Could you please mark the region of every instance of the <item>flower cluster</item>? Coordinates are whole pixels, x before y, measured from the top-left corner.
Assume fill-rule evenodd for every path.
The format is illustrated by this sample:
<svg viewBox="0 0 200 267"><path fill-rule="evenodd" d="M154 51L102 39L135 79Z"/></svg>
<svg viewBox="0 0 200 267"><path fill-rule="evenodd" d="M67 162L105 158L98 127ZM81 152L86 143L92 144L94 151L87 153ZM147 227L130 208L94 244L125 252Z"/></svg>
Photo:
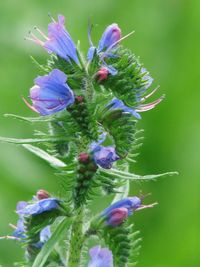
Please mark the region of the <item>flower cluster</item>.
<svg viewBox="0 0 200 267"><path fill-rule="evenodd" d="M19 216L19 219L16 228L14 225L13 228L15 229L12 235L15 238L25 243L28 236L29 229L27 229L27 225L26 221L33 216L33 217L37 216L41 216L45 213L51 211L58 210L60 201L59 199L50 197L49 193L44 190L39 190L36 195L30 203L23 201L21 201L17 203L16 212ZM51 232L49 224L42 229L41 230L39 234L39 241L36 241L38 242L30 244L34 247L40 249L47 240L51 237Z"/></svg>
<svg viewBox="0 0 200 267"><path fill-rule="evenodd" d="M92 235L98 236L99 243L90 249L88 267L101 267L128 266L130 255L135 243L132 239L132 232L129 217L139 210L146 208L151 208L156 204L143 205L141 198L136 196L130 197L122 191L124 187L128 188L130 180L140 179L140 176L133 174L129 171L129 164L134 162L135 149L138 145L137 141L136 119L141 119L140 113L151 109L161 102L163 96L149 104L145 104L146 99L152 96L156 89L149 92L153 80L148 72L131 52L122 46L121 42L130 35L122 36L121 28L115 23L109 25L103 33L97 45L93 44L91 37L91 27L89 27L89 40L90 46L85 58L76 46L65 26L65 17L59 14L57 22L54 18L48 26L48 34L43 33L39 28L35 27L36 35L32 31L27 39L32 41L46 50L50 57L46 65L39 64L43 73L35 79L29 95L30 102L24 98L25 104L33 111L39 114L39 118L31 118L17 117L31 123L41 122L44 126L44 131L35 131L37 138L28 139L24 147L38 156L47 161L56 169L56 173L63 177L62 181L64 193L62 199L53 197L44 190L39 190L30 202L20 201L17 205L16 212L19 217L18 221L10 238L19 240L25 245L27 254L27 266L36 266L44 252L48 254L47 266L86 266L82 263L84 243ZM116 201L92 218L86 217L86 205L97 195L109 195L119 193ZM68 244L70 248L60 251L59 245L52 249L52 243ZM41 249L48 240L50 244ZM70 255L61 255L67 250ZM8 141L14 142L12 138ZM152 174L151 179L155 178ZM49 251L45 251L46 247Z"/></svg>

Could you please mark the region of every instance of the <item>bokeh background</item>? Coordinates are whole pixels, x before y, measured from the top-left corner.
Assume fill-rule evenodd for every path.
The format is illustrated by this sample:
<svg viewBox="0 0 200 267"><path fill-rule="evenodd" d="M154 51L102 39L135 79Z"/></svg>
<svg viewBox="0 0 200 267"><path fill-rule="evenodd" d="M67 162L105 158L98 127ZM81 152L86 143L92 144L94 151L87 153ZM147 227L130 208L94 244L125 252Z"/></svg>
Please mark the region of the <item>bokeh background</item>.
<svg viewBox="0 0 200 267"><path fill-rule="evenodd" d="M32 135L32 126L2 116L6 113L14 113L22 115L33 115L22 102L21 95L27 96L29 89L32 85L37 72L29 57L30 54L42 61L46 59L47 55L40 47L36 47L30 42L24 41L24 37L33 26L38 25L44 32L49 21L48 12L55 16L58 12L64 14L67 19L67 26L74 40L81 40L82 49L86 52L88 47L87 34L87 22L90 15L93 22L98 25L93 32L93 39L97 42L106 25L117 21L125 35L135 29L135 35L123 42L130 49L138 56L151 73L155 80L154 86L161 85L160 94L166 94L166 100L154 110L143 114L143 119L138 126L145 129L145 139L138 162L135 166L135 172L143 174L157 173L176 170L180 172L179 176L163 179L157 182L145 183L131 186L132 194L137 194L140 189L145 193L152 192L152 196L146 202L158 200L159 204L156 208L138 213L132 219L135 224L136 229L140 229L143 237L141 254L139 258L138 267L200 267L200 251L198 241L200 237L200 138L200 50L200 0L150 0L103 0L99 1L83 0L45 0L8 0L0 2L0 135L14 137L27 137ZM0 144L0 236L11 232L8 222L16 223L17 216L14 212L16 201L29 199L40 187L55 193L58 189L57 181L50 167L44 162L23 149L14 145ZM18 243L8 240L0 241L0 266L7 267L13 266L13 262L21 259L22 251Z"/></svg>

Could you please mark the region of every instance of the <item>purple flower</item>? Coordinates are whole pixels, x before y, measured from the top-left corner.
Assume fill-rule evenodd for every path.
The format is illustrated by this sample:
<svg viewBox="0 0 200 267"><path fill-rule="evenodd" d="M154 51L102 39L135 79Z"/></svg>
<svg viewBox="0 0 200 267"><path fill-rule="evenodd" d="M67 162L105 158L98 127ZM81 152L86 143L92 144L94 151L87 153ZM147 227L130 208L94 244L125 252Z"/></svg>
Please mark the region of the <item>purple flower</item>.
<svg viewBox="0 0 200 267"><path fill-rule="evenodd" d="M108 215L106 219L107 224L113 226L117 226L121 224L128 216L128 210L129 209L121 207L123 208L117 208L112 210Z"/></svg>
<svg viewBox="0 0 200 267"><path fill-rule="evenodd" d="M44 116L53 114L62 110L73 104L75 100L73 91L70 88L66 83L67 77L64 73L57 69L52 70L49 74L44 76L40 76L35 79L35 84L30 90L30 97L32 101L33 105L31 106L26 100L25 102L30 108L36 112L37 112Z"/></svg>
<svg viewBox="0 0 200 267"><path fill-rule="evenodd" d="M76 47L71 37L65 28L65 17L59 14L57 23L54 19L48 26L48 36L45 35L42 31L37 28L35 28L41 35L45 40L46 41L43 41L38 38L32 33L29 34L31 34L31 38L26 38L28 39L43 47L50 53L54 53L60 57L70 62L72 60L71 59L78 64L79 62L78 60Z"/></svg>
<svg viewBox="0 0 200 267"><path fill-rule="evenodd" d="M96 146L94 150L93 151L93 158L96 164L102 167L102 168L109 169L111 168L113 163L117 160L121 158L116 154L115 149L114 147L108 146L107 147L103 146Z"/></svg>
<svg viewBox="0 0 200 267"><path fill-rule="evenodd" d="M59 208L59 202L61 201L56 198L47 198L36 202L36 203L26 205L26 206L22 208L17 210L16 212L20 215L31 215L33 216L44 213L44 212L54 210Z"/></svg>
<svg viewBox="0 0 200 267"><path fill-rule="evenodd" d="M105 248L101 248L100 246L96 246L91 249L90 250L89 252L91 259L88 265L88 267L113 267L113 258L112 253L109 249Z"/></svg>
<svg viewBox="0 0 200 267"><path fill-rule="evenodd" d="M107 217L105 218L109 221L112 216L113 212L113 210L124 208L127 209L128 213L128 216L132 215L133 211L141 207L141 199L135 196L133 197L128 197L118 201L111 205L103 211L101 215Z"/></svg>
<svg viewBox="0 0 200 267"><path fill-rule="evenodd" d="M116 98L112 98L114 99L108 104L109 109L113 110L116 109L120 109L125 112L129 113L136 117L137 119L141 119L141 117L139 113L137 112L136 111L136 110L127 106L123 103L124 102Z"/></svg>
<svg viewBox="0 0 200 267"><path fill-rule="evenodd" d="M115 46L121 38L121 30L116 23L112 23L114 24L109 25L104 32L99 42L98 49L98 51L103 51L105 49Z"/></svg>
<svg viewBox="0 0 200 267"><path fill-rule="evenodd" d="M36 242L38 243L33 244L33 246L39 249L43 247L44 244L48 241L51 236L51 233L50 226L47 226L41 230L40 235L40 241Z"/></svg>
<svg viewBox="0 0 200 267"><path fill-rule="evenodd" d="M24 215L19 215L19 220L18 220L16 228L12 235L13 236L17 238L18 238L22 239L26 237L25 234L24 218ZM23 209L28 205L27 202L23 201L21 201L17 203L16 212L18 213L19 210Z"/></svg>
<svg viewBox="0 0 200 267"><path fill-rule="evenodd" d="M114 24L109 25L104 32L99 42L98 48L94 47L91 41L90 34L89 35L91 46L89 49L88 54L88 60L92 60L96 51L97 54L100 54L101 52L105 52L105 57L113 57L112 50L112 49L116 47L121 38L121 30L116 23L112 23ZM106 53L106 51L107 50L110 52Z"/></svg>
<svg viewBox="0 0 200 267"><path fill-rule="evenodd" d="M132 108L125 105L123 101L116 98L112 98L114 99L107 105L108 108L112 110L117 109L121 109L123 111L131 114L138 119L141 119L141 115L138 113L143 112L144 112L152 109L163 100L163 96L160 97L160 98L151 103L146 104L142 104L137 107L138 108ZM151 95L153 94L151 92L151 94L145 97L146 98L141 100L143 101Z"/></svg>
<svg viewBox="0 0 200 267"><path fill-rule="evenodd" d="M23 242L27 236L26 233L26 229L24 223L24 216L29 214L28 214L21 212L23 210L30 206L27 202L21 201L17 203L16 211L19 215L19 220L18 220L16 228L12 235L13 237L18 239ZM50 237L51 235L50 226L46 226L46 227L42 229L39 236L40 240L36 243L32 244L33 246L37 248L41 248L44 244Z"/></svg>

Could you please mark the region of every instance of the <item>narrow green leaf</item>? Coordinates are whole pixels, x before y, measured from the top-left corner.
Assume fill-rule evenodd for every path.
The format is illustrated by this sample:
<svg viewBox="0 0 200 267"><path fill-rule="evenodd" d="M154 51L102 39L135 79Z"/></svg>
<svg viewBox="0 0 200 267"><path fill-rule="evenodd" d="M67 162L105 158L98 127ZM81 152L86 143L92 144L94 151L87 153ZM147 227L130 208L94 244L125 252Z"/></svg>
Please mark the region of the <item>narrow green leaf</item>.
<svg viewBox="0 0 200 267"><path fill-rule="evenodd" d="M25 144L22 146L34 154L41 158L50 163L50 165L54 166L55 167L66 167L66 164L60 160L53 156L49 154L45 151L35 146L27 144Z"/></svg>
<svg viewBox="0 0 200 267"><path fill-rule="evenodd" d="M13 114L4 114L5 117L8 117L16 119L23 121L32 123L37 122L49 122L53 120L54 118L51 116L46 116L30 117L25 117Z"/></svg>
<svg viewBox="0 0 200 267"><path fill-rule="evenodd" d="M38 255L37 256L32 266L33 267L43 267L46 262L48 258L48 257L54 248L57 243L65 237L66 231L69 227L71 224L71 219L67 217L68 218L63 218L60 223L57 227L56 229L53 233L51 237L45 244Z"/></svg>
<svg viewBox="0 0 200 267"><path fill-rule="evenodd" d="M48 142L50 143L66 141L68 141L69 140L65 137L53 137L37 138L20 139L14 138L0 137L0 142L16 144L25 144L42 143Z"/></svg>
<svg viewBox="0 0 200 267"><path fill-rule="evenodd" d="M118 169L110 169L109 171L103 170L101 168L100 173L108 177L114 178L113 177L124 179L133 180L153 180L162 177L169 176L178 175L178 172L168 172L160 174L147 175L141 176L143 175L137 175L132 173L116 170Z"/></svg>

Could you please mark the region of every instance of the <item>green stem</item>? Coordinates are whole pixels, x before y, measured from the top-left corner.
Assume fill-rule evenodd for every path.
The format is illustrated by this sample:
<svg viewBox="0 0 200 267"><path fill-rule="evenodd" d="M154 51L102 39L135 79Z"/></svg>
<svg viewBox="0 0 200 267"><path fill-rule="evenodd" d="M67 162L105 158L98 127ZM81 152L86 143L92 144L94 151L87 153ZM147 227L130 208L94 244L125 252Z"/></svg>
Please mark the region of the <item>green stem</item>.
<svg viewBox="0 0 200 267"><path fill-rule="evenodd" d="M82 209L77 211L77 215L73 223L71 233L70 248L69 255L69 259L67 267L76 267L80 266L81 257L81 253L83 244L83 206Z"/></svg>

